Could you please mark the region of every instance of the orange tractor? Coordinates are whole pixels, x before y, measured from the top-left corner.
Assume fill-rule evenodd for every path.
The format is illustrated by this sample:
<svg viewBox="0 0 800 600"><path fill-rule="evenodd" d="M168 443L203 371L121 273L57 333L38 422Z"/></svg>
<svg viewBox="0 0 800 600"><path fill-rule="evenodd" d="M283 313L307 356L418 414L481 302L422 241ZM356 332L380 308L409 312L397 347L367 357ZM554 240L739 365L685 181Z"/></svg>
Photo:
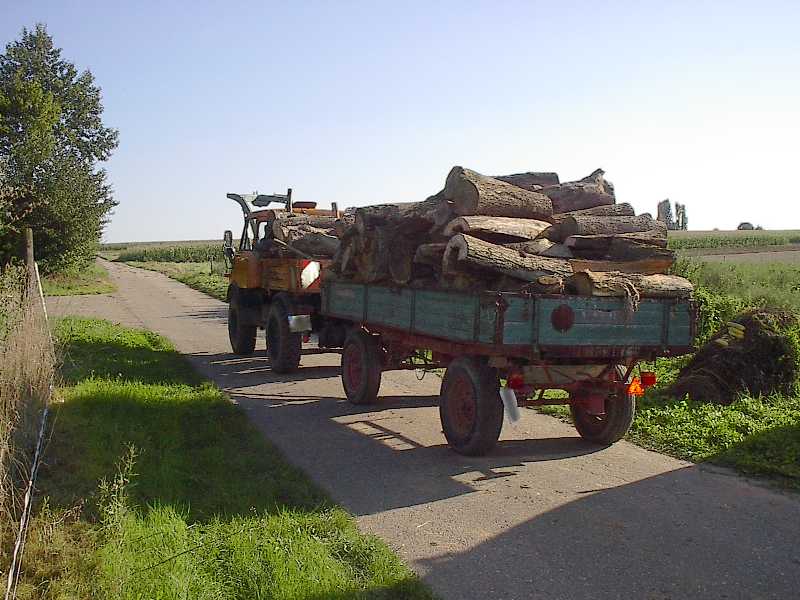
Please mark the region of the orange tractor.
<svg viewBox="0 0 800 600"><path fill-rule="evenodd" d="M314 202L293 202L290 188L286 195L226 194L242 208L244 223L238 246L234 247L232 231L225 231L224 250L230 283L227 292L229 338L233 352L239 355L249 355L254 352L259 328L265 330L266 345L272 370L279 373L291 372L299 366L303 343L316 336L318 348L336 348L342 346L346 332L345 324L320 316L320 285L323 271L330 265L332 259L307 255L276 239L273 234L273 223L278 218L293 214L339 217L335 203L330 210L317 209ZM267 208L276 203L279 208Z"/></svg>

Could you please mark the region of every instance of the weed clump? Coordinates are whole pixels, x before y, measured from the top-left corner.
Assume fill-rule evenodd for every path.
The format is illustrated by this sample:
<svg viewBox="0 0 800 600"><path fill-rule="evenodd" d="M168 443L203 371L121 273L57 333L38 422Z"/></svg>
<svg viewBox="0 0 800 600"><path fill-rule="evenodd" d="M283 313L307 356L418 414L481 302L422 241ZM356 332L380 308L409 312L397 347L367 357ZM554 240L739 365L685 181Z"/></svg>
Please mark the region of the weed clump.
<svg viewBox="0 0 800 600"><path fill-rule="evenodd" d="M787 311L764 309L759 309L742 313L722 328L701 348L681 371L670 392L679 397L689 396L692 400L725 404L730 404L743 394L757 397L775 394L793 394L797 388L800 360L800 322L795 314Z"/></svg>

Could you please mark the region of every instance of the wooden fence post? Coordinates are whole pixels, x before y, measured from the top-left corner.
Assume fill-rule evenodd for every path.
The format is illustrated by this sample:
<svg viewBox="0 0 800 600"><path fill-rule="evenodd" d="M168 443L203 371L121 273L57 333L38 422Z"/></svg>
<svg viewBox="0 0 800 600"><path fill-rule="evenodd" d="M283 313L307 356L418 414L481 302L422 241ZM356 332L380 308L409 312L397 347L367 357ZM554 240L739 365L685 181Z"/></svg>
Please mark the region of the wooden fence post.
<svg viewBox="0 0 800 600"><path fill-rule="evenodd" d="M33 239L33 233L32 228L28 227L25 230L25 263L30 282L34 281L36 277L36 272Z"/></svg>

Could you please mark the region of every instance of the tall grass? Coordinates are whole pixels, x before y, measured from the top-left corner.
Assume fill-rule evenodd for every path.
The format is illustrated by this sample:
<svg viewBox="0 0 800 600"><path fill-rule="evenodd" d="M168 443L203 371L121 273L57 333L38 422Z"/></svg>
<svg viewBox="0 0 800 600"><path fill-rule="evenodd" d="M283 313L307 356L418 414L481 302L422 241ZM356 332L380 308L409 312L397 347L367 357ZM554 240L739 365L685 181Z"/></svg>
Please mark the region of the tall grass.
<svg viewBox="0 0 800 600"><path fill-rule="evenodd" d="M48 399L55 379L56 359L38 294L38 290L30 287L25 270L8 268L0 272L0 520L3 564L8 565L10 547L15 536L21 503L30 468L43 408Z"/></svg>

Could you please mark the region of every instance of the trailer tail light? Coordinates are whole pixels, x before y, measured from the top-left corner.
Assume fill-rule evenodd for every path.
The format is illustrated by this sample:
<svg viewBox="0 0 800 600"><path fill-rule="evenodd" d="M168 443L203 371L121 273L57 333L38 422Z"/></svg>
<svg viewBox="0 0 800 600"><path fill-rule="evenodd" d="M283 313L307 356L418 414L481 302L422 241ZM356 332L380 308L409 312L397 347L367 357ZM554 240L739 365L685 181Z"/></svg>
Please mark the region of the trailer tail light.
<svg viewBox="0 0 800 600"><path fill-rule="evenodd" d="M641 371L640 373L642 386L646 389L646 388L654 386L657 382L656 372L646 371Z"/></svg>
<svg viewBox="0 0 800 600"><path fill-rule="evenodd" d="M628 395L638 396L642 396L644 393L644 389L638 377L634 377L631 381L626 387L626 391Z"/></svg>
<svg viewBox="0 0 800 600"><path fill-rule="evenodd" d="M512 373L508 376L506 386L507 387L513 390L519 390L525 386L524 378L522 374L517 372L518 373Z"/></svg>

